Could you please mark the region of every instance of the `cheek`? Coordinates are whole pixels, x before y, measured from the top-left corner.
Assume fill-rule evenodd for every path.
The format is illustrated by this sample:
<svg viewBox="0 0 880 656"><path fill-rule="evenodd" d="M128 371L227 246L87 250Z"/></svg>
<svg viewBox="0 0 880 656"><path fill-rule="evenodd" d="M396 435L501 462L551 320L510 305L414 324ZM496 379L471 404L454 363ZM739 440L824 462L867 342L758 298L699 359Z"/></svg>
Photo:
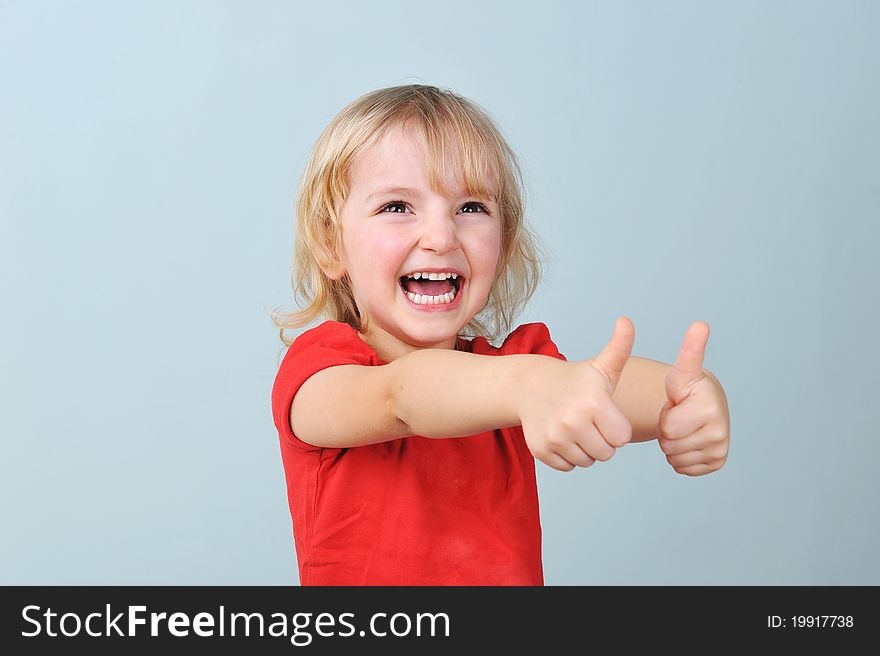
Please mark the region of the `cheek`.
<svg viewBox="0 0 880 656"><path fill-rule="evenodd" d="M482 272L486 273L490 273L494 272L500 257L501 249L501 237L500 230L496 224L474 234L474 238L471 243L471 250L474 265L478 264Z"/></svg>
<svg viewBox="0 0 880 656"><path fill-rule="evenodd" d="M369 236L368 242L374 253L381 253L390 255L395 254L405 253L408 247L409 241L405 236L386 232L381 233L374 233Z"/></svg>
<svg viewBox="0 0 880 656"><path fill-rule="evenodd" d="M402 265L407 252L406 248L401 246L401 242L392 238L372 235L359 242L356 255L357 261L354 266L358 278L355 282L355 295L363 308L371 307L377 299L386 299L391 295L397 295L397 273Z"/></svg>
<svg viewBox="0 0 880 656"><path fill-rule="evenodd" d="M402 238L386 235L376 236L364 243L363 253L366 261L365 266L377 274L377 282L381 280L383 285L387 282L387 278L396 276L403 264L411 247L411 243Z"/></svg>
<svg viewBox="0 0 880 656"><path fill-rule="evenodd" d="M352 255L361 270L372 271L381 274L389 271L396 272L408 250L408 242L402 235L376 230L371 231L365 230L351 236L356 246L355 251Z"/></svg>

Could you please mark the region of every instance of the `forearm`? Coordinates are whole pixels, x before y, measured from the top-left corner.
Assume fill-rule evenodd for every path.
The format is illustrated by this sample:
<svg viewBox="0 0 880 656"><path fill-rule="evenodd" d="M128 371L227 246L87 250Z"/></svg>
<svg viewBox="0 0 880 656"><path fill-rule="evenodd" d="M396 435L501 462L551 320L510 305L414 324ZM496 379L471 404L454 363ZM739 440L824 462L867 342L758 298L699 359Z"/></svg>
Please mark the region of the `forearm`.
<svg viewBox="0 0 880 656"><path fill-rule="evenodd" d="M658 361L636 356L631 356L624 367L612 398L617 406L630 421L633 431L632 442L640 442L656 439L659 435L659 415L667 399L665 384L666 373L671 369L671 365Z"/></svg>
<svg viewBox="0 0 880 656"><path fill-rule="evenodd" d="M488 356L444 349L422 349L398 358L389 365L394 368L392 390L392 402L395 414L415 435L436 438L469 436L496 429L520 424L518 409L530 376L540 375L541 368L562 365L562 361L547 356L535 354L522 354L502 356Z"/></svg>

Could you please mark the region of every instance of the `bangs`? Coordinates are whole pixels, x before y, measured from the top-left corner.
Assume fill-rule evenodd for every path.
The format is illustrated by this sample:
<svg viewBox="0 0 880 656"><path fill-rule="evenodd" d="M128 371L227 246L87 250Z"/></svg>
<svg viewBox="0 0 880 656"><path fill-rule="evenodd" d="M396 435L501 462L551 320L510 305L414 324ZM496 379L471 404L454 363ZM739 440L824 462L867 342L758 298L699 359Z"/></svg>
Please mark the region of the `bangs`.
<svg viewBox="0 0 880 656"><path fill-rule="evenodd" d="M451 197L460 194L498 202L502 191L499 187L501 165L500 154L473 123L461 120L456 116L437 117L436 121L419 114L408 116L400 125L406 134L406 127L411 127L421 143L417 144L424 154L429 183L431 190Z"/></svg>

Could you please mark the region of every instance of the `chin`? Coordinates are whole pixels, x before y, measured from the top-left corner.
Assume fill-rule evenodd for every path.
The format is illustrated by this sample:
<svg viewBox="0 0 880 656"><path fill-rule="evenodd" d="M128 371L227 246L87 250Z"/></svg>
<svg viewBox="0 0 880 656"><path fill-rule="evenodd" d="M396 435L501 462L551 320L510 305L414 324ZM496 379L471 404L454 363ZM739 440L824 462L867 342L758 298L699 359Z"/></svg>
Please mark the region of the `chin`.
<svg viewBox="0 0 880 656"><path fill-rule="evenodd" d="M412 328L404 332L408 340L412 345L422 347L429 347L439 342L453 339L457 336L458 328L456 327L445 330L433 329L428 328L424 329Z"/></svg>

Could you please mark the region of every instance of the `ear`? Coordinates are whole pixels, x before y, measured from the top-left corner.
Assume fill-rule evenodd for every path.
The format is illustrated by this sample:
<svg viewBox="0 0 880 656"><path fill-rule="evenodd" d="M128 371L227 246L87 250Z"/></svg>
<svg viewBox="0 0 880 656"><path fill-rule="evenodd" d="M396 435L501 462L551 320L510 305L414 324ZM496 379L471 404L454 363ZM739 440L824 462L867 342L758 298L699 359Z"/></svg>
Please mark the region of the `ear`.
<svg viewBox="0 0 880 656"><path fill-rule="evenodd" d="M345 275L345 268L343 264L336 259L326 265L321 265L321 269L327 277L333 280L339 280Z"/></svg>
<svg viewBox="0 0 880 656"><path fill-rule="evenodd" d="M332 280L338 280L342 278L346 271L346 266L339 256L337 248L330 236L325 235L323 243L321 245L321 251L318 259L319 266L324 274Z"/></svg>

